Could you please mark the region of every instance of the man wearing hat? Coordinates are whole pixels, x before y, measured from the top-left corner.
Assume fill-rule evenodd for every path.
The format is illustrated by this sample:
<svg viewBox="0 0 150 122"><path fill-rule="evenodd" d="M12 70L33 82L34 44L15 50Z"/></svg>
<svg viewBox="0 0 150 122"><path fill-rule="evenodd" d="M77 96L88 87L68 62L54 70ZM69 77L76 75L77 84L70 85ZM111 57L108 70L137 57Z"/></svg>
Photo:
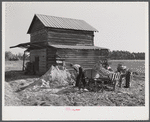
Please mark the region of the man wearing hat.
<svg viewBox="0 0 150 122"><path fill-rule="evenodd" d="M106 70L113 71L111 67L109 65L107 61L103 62L102 61L102 65Z"/></svg>
<svg viewBox="0 0 150 122"><path fill-rule="evenodd" d="M127 67L122 65L123 64L118 64L117 71L122 73L119 83L121 83L119 85L121 88L122 78L125 77L126 81L126 83L125 88L129 88L130 86L130 81L131 79L130 78L131 72Z"/></svg>
<svg viewBox="0 0 150 122"><path fill-rule="evenodd" d="M81 87L81 82L83 84L84 90L84 91L88 91L87 90L85 87L86 83L84 77L83 68L78 64L74 64L74 66L71 62L70 65L70 66L76 71L77 75L75 87L79 87L79 91Z"/></svg>

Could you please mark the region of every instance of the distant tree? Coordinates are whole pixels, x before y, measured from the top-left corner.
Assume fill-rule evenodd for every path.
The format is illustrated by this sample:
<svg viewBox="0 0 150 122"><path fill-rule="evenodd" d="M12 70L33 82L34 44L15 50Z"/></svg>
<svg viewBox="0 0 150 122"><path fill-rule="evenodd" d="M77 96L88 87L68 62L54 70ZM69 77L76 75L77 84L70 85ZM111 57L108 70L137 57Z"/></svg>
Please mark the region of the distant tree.
<svg viewBox="0 0 150 122"><path fill-rule="evenodd" d="M18 53L17 56L20 60L23 60L23 54L22 53Z"/></svg>
<svg viewBox="0 0 150 122"><path fill-rule="evenodd" d="M5 51L5 60L15 61L20 60L24 59L23 58L23 54L22 53L14 54L13 53L9 51Z"/></svg>
<svg viewBox="0 0 150 122"><path fill-rule="evenodd" d="M109 54L109 58L112 59L117 59L115 60L123 59L121 60L126 59L140 59L144 60L145 58L145 53L142 52L142 53L137 52L139 53L131 53L128 51L120 51L116 50L118 51L111 51Z"/></svg>
<svg viewBox="0 0 150 122"><path fill-rule="evenodd" d="M11 60L9 59L13 58L14 55L9 51L6 51L5 54L5 60Z"/></svg>

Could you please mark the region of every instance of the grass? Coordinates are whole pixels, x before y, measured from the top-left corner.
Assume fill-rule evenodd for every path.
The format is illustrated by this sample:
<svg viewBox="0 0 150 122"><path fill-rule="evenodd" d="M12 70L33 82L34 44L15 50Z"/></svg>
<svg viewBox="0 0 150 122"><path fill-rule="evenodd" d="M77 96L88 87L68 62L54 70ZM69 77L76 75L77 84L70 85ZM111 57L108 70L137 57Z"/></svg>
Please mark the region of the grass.
<svg viewBox="0 0 150 122"><path fill-rule="evenodd" d="M23 61L21 60L17 61L5 61L5 71L18 70L22 70L23 65ZM25 63L27 62L29 61L25 61Z"/></svg>

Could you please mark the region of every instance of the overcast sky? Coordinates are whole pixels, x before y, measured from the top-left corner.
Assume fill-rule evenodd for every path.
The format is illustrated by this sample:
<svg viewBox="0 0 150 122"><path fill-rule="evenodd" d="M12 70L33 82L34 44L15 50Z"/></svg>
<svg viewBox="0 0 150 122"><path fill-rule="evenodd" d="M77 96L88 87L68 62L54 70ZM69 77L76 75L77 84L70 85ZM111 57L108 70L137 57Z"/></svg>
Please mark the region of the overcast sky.
<svg viewBox="0 0 150 122"><path fill-rule="evenodd" d="M4 20L5 28L5 50L10 51L14 53L23 52L23 49L17 48L11 49L8 47L21 43L30 42L30 36L27 32L35 13L36 14L42 14L63 17L78 19L84 20L98 30L100 32L96 32L94 38L94 42L96 46L108 48L111 50L121 50L133 52L145 52L145 41L148 41L148 2L38 2L10 2L6 2L5 5L3 3L3 21L5 15L5 22ZM4 9L5 6L5 11ZM4 38L3 41L4 43Z"/></svg>

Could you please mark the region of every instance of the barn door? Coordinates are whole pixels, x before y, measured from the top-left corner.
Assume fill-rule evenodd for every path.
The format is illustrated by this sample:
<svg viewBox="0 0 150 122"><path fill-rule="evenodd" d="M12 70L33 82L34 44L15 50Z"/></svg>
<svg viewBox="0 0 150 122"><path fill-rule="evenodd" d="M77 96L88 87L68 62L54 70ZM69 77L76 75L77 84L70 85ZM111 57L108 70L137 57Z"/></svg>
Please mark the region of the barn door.
<svg viewBox="0 0 150 122"><path fill-rule="evenodd" d="M35 71L39 71L39 56L36 56L35 59Z"/></svg>

